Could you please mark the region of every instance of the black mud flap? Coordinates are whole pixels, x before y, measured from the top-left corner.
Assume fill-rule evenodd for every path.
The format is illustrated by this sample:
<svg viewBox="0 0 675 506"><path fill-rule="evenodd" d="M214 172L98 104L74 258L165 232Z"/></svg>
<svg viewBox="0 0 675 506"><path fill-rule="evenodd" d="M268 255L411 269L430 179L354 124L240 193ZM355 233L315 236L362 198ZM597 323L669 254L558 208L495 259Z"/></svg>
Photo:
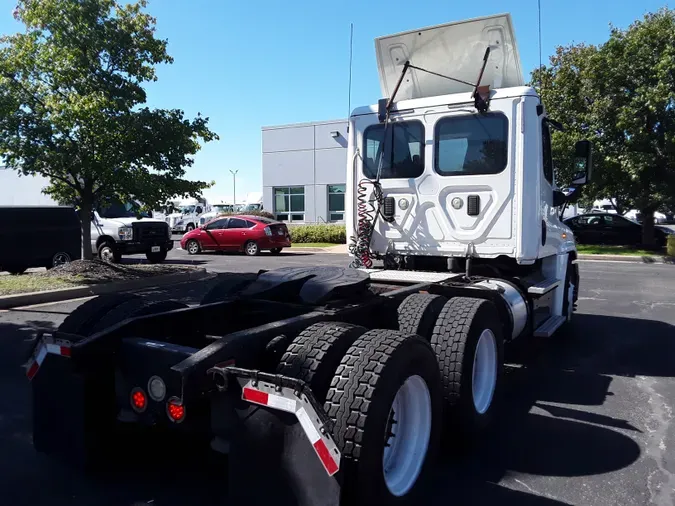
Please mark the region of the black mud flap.
<svg viewBox="0 0 675 506"><path fill-rule="evenodd" d="M271 377L283 378L274 385L261 380L247 383L230 376L226 390L220 392L212 404L212 424L214 432L223 435L229 442L228 500L233 504L289 506L337 506L341 504L342 476L339 466L339 453L327 429L327 420L320 406L304 383L285 377L260 373L268 382ZM286 411L282 408L262 406L256 401L243 400L243 391L252 392L251 385L263 397L268 395L271 403L273 397L283 404L289 402L301 409ZM328 442L328 446L323 446L324 453L317 448L320 443L316 437Z"/></svg>
<svg viewBox="0 0 675 506"><path fill-rule="evenodd" d="M293 414L257 407L252 410L237 410L241 415L239 429L231 443L229 461L229 498L233 504L252 504L283 506L339 506L341 498L340 472L330 477L318 458L303 429Z"/></svg>

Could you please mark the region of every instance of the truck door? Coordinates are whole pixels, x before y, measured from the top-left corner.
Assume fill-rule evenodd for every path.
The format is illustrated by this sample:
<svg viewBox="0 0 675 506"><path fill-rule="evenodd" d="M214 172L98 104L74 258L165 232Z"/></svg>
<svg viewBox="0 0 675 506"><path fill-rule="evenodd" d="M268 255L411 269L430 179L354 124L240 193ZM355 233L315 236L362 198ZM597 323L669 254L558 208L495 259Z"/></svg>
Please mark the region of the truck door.
<svg viewBox="0 0 675 506"><path fill-rule="evenodd" d="M553 237L555 230L555 226L557 219L557 209L553 207L553 193L554 175L551 144L551 137L550 130L545 120L541 120L541 163L542 169L539 175L540 185L541 239L540 245L541 257L557 254L557 238Z"/></svg>

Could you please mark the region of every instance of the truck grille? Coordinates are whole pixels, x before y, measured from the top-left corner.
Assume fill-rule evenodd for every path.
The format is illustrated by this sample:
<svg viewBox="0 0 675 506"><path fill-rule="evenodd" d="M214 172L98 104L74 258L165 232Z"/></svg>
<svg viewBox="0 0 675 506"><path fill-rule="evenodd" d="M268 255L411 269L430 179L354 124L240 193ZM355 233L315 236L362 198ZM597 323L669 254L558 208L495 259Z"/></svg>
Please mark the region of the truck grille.
<svg viewBox="0 0 675 506"><path fill-rule="evenodd" d="M164 240L168 238L168 226L163 223L132 223L133 231L133 235L134 241L142 242L145 241L151 241Z"/></svg>

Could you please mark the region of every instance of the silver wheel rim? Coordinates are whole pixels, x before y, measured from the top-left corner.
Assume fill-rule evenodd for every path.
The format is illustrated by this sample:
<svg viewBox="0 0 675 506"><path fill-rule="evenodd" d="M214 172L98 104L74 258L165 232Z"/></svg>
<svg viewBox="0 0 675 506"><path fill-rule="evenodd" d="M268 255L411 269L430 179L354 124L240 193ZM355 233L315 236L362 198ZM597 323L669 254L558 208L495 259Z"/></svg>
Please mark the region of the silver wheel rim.
<svg viewBox="0 0 675 506"><path fill-rule="evenodd" d="M106 246L107 247L102 248L100 254L102 260L105 261L109 262L113 260L114 256L113 252L111 248Z"/></svg>
<svg viewBox="0 0 675 506"><path fill-rule="evenodd" d="M249 243L247 246L247 252L251 255L255 255L253 254L257 253L257 245L254 243Z"/></svg>
<svg viewBox="0 0 675 506"><path fill-rule="evenodd" d="M431 402L429 390L424 380L418 374L407 378L397 393L392 404L385 433L385 445L383 455L383 472L386 485L391 494L397 497L406 495L417 481L426 457L430 436L432 419Z"/></svg>
<svg viewBox="0 0 675 506"><path fill-rule="evenodd" d="M195 241L191 241L188 246L188 249L189 253L194 254L196 254L198 251L199 250L198 245Z"/></svg>
<svg viewBox="0 0 675 506"><path fill-rule="evenodd" d="M70 262L71 261L70 257L67 253L61 252L54 255L52 263L54 267L66 264Z"/></svg>
<svg viewBox="0 0 675 506"><path fill-rule="evenodd" d="M496 384L497 372L497 357L496 340L493 332L489 329L484 329L480 336L476 348L474 356L472 376L472 390L474 406L476 410L479 414L483 414L489 409L493 397Z"/></svg>

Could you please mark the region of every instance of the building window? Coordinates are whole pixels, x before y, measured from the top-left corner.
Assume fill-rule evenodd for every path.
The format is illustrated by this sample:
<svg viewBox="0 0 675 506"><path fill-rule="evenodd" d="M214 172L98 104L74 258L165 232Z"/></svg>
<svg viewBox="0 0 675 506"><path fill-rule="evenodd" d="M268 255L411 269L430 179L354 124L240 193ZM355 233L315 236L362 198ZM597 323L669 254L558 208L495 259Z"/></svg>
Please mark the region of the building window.
<svg viewBox="0 0 675 506"><path fill-rule="evenodd" d="M274 209L277 221L304 221L305 217L305 202L304 187L300 186L296 187L278 187L274 188Z"/></svg>
<svg viewBox="0 0 675 506"><path fill-rule="evenodd" d="M345 201L345 185L328 185L328 215L329 221L344 221Z"/></svg>

